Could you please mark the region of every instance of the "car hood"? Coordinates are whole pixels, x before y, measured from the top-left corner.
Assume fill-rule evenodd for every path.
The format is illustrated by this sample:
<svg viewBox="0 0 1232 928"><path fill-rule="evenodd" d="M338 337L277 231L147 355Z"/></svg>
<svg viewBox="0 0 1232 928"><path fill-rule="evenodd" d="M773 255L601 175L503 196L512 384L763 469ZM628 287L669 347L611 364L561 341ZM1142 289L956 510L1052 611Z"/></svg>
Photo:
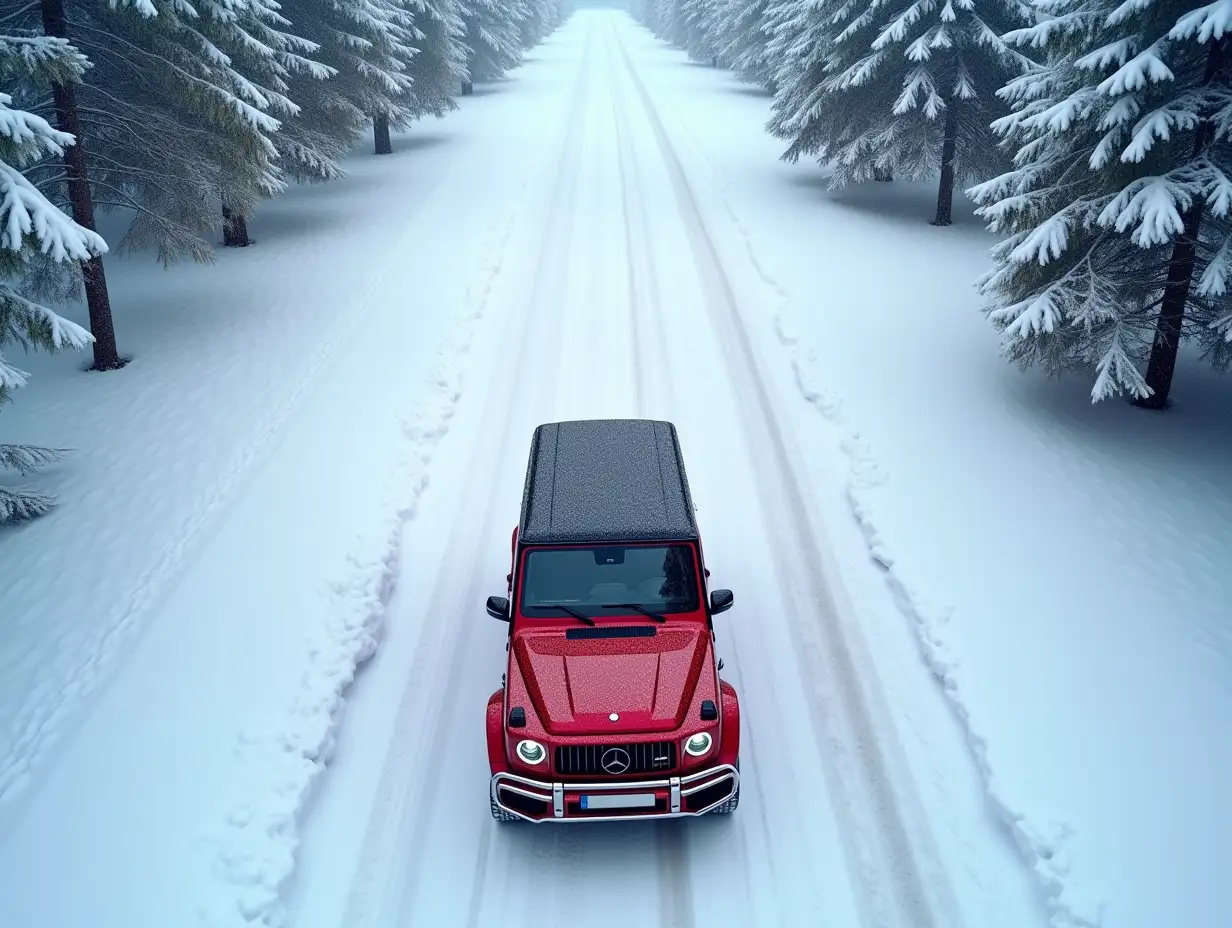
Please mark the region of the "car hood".
<svg viewBox="0 0 1232 928"><path fill-rule="evenodd" d="M708 660L709 632L703 625L651 626L652 635L646 635L646 626L635 626L638 637L579 637L594 633L590 629L531 633L515 639L513 651L530 700L547 731L554 734L605 733L609 731L669 731L680 727L699 686L712 691L715 687L713 662ZM600 626L605 636L614 634L611 627Z"/></svg>

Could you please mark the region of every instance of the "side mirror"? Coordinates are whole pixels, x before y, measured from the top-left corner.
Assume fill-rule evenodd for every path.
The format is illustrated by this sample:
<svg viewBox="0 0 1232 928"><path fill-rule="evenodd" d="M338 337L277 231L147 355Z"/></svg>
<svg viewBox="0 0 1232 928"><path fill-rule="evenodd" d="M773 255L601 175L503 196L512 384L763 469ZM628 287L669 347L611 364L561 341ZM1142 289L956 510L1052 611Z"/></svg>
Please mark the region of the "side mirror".
<svg viewBox="0 0 1232 928"><path fill-rule="evenodd" d="M507 598L494 596L489 596L486 602L486 609L489 615L496 619L507 622L511 621L510 610L510 603Z"/></svg>
<svg viewBox="0 0 1232 928"><path fill-rule="evenodd" d="M711 597L711 610L712 614L718 614L728 610L734 605L734 596L731 590L721 589L712 592Z"/></svg>

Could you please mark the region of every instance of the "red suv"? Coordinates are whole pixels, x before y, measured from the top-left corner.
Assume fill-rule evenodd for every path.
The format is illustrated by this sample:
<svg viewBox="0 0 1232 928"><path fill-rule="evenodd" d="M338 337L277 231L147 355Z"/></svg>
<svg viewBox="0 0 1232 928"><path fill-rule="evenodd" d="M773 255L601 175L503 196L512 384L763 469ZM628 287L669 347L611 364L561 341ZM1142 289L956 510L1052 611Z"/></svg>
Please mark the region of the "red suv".
<svg viewBox="0 0 1232 928"><path fill-rule="evenodd" d="M720 679L712 617L733 605L731 590L711 591L676 430L670 422L642 420L593 420L543 424L534 432L518 527L514 529L507 597L489 597L487 613L509 625L507 670L501 687L487 702L491 812L500 821L562 822L681 817L734 811L739 801L739 701L734 687Z"/></svg>

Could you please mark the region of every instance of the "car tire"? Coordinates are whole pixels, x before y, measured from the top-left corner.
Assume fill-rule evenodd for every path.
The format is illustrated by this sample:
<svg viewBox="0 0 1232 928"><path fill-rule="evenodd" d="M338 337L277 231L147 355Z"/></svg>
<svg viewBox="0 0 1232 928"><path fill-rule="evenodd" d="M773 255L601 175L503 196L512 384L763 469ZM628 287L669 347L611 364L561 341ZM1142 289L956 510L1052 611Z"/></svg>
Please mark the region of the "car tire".
<svg viewBox="0 0 1232 928"><path fill-rule="evenodd" d="M739 783L733 795L719 806L712 810L712 814L731 814L736 810L739 804L740 788ZM740 766L738 757L733 765L739 772Z"/></svg>
<svg viewBox="0 0 1232 928"><path fill-rule="evenodd" d="M494 799L490 796L491 813L494 819L499 822L513 822L518 820L518 817L501 808Z"/></svg>

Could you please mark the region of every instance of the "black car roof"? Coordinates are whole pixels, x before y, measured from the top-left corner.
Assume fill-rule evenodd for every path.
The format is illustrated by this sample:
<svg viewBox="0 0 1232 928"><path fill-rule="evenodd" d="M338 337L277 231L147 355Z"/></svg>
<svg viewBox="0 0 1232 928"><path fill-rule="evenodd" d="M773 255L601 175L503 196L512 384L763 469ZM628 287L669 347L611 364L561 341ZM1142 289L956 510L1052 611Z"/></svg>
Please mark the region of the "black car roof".
<svg viewBox="0 0 1232 928"><path fill-rule="evenodd" d="M540 425L534 433L527 470L519 529L520 544L555 544L698 540L699 535L676 430L671 422L633 419L567 421Z"/></svg>

